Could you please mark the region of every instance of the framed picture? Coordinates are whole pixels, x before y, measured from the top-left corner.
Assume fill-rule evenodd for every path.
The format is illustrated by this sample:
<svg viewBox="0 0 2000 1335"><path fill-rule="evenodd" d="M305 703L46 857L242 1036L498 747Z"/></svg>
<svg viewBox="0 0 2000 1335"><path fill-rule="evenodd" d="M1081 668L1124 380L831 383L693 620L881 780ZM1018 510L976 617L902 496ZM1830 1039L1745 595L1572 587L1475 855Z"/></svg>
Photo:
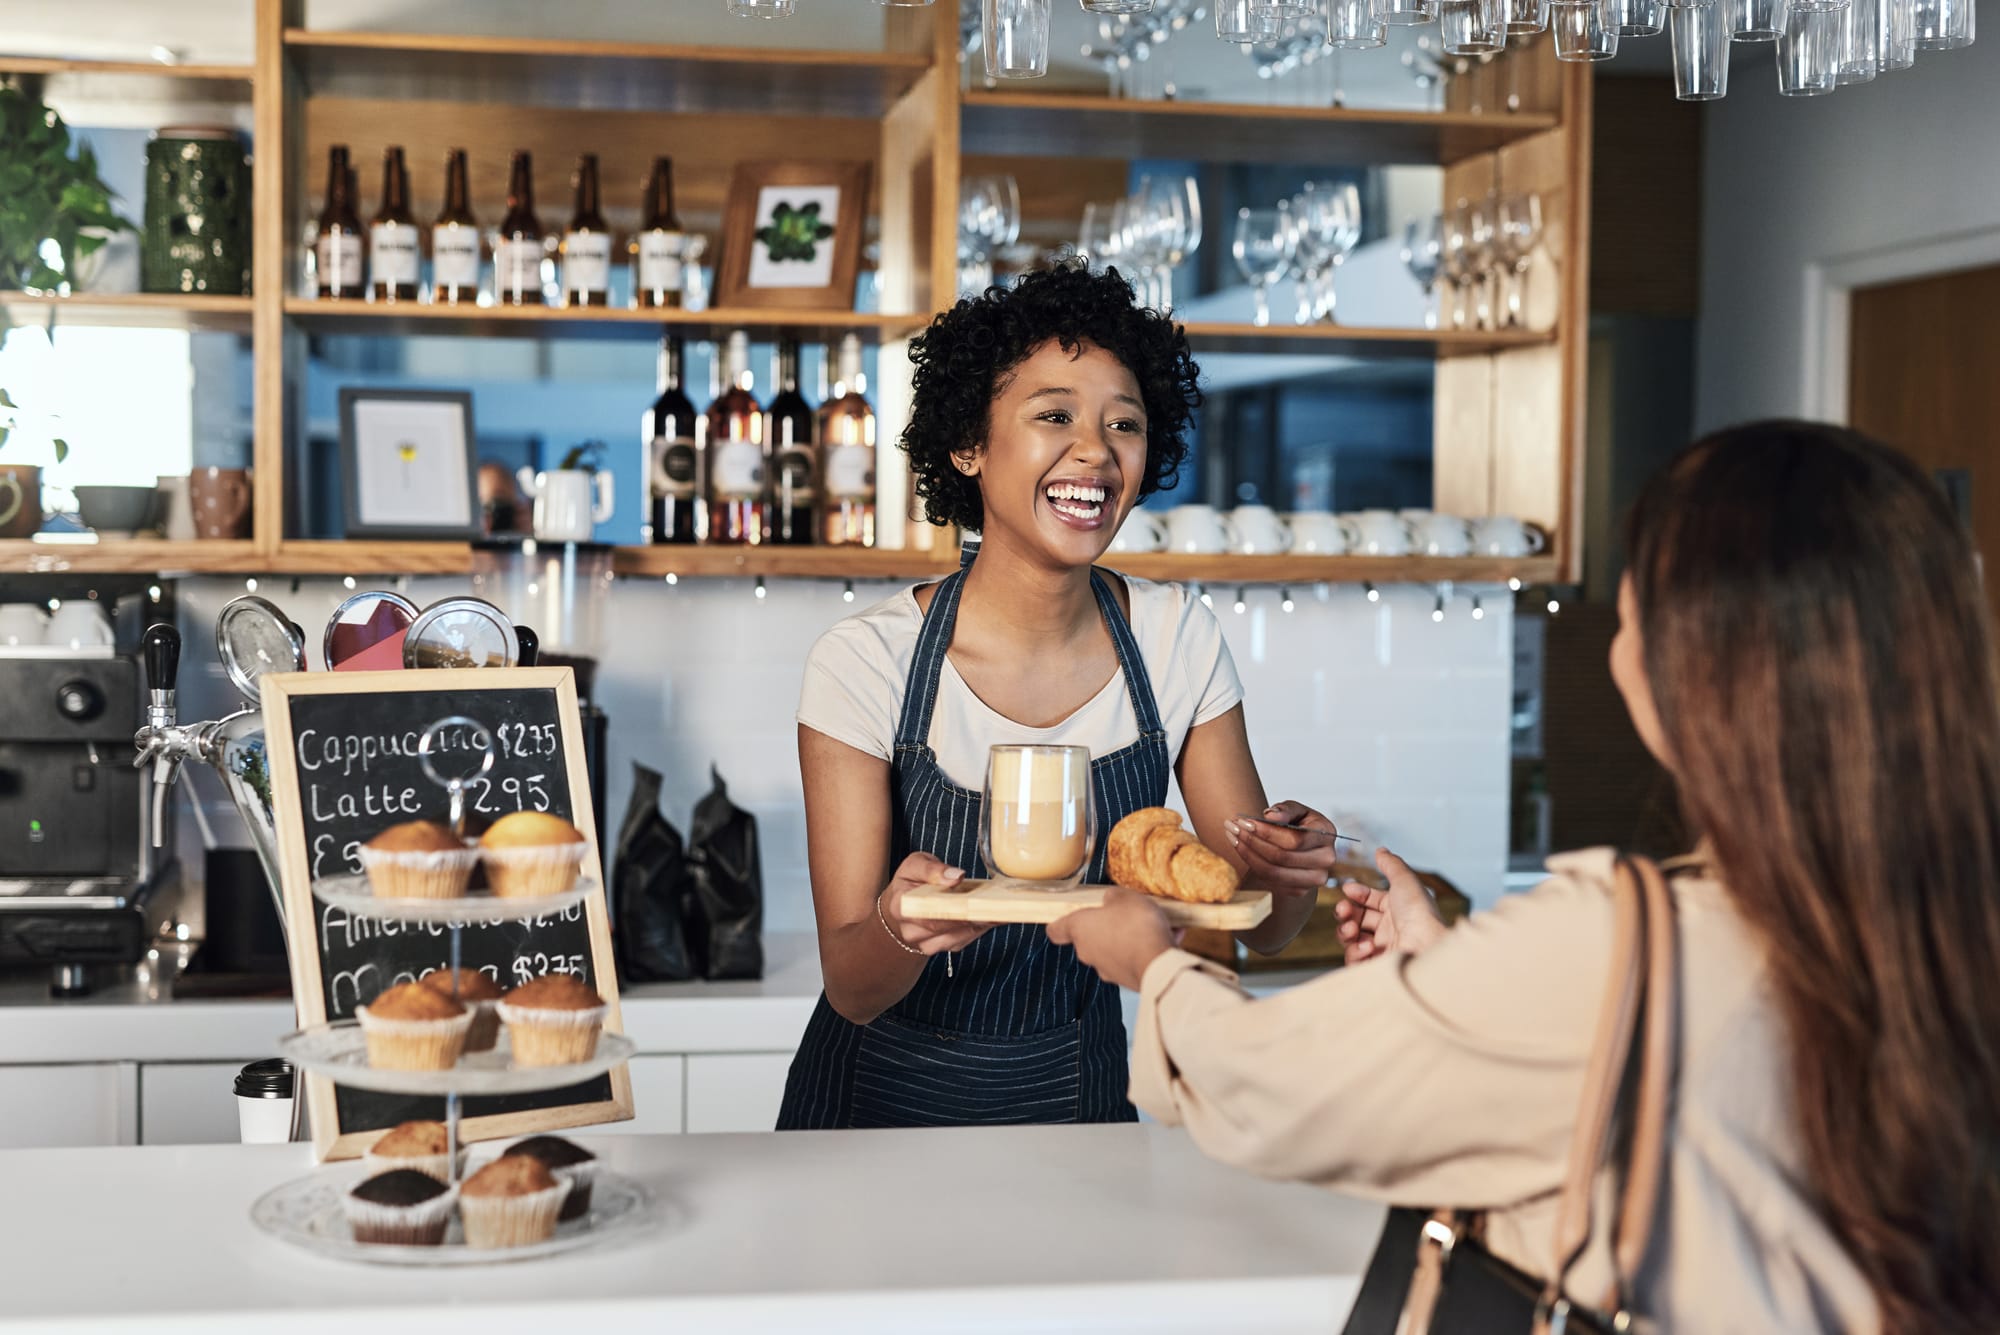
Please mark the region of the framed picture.
<svg viewBox="0 0 2000 1335"><path fill-rule="evenodd" d="M350 538L471 540L482 536L481 510L478 502L471 394L461 391L349 388L340 391L344 532Z"/></svg>
<svg viewBox="0 0 2000 1335"><path fill-rule="evenodd" d="M724 217L723 240L714 300L719 307L851 310L865 226L871 167L869 162L794 163L754 162L739 164L733 174Z"/></svg>

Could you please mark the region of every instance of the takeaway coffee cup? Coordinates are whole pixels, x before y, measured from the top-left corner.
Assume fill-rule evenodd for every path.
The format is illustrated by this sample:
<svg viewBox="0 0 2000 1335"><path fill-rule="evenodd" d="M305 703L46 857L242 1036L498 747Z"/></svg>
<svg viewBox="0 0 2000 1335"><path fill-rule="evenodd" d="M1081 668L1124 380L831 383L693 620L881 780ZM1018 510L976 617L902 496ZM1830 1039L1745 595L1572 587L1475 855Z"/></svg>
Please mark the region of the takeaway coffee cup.
<svg viewBox="0 0 2000 1335"><path fill-rule="evenodd" d="M285 1143L291 1139L294 1097L294 1072L290 1064L282 1059L268 1058L244 1066L235 1079L234 1088L239 1116L240 1141L246 1144Z"/></svg>

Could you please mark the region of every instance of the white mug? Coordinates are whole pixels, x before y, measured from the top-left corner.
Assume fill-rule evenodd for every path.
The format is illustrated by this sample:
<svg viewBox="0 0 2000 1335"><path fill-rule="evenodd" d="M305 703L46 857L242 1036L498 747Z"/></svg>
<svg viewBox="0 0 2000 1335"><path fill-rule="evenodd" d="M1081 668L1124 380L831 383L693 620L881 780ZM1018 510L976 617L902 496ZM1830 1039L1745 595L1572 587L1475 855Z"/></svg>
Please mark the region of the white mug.
<svg viewBox="0 0 2000 1335"><path fill-rule="evenodd" d="M41 607L30 603L0 604L0 647L39 646L47 643L47 615Z"/></svg>
<svg viewBox="0 0 2000 1335"><path fill-rule="evenodd" d="M1415 549L1418 554L1437 557L1464 557L1472 552L1472 539L1469 523L1455 516L1426 512L1405 512L1404 518L1409 522Z"/></svg>
<svg viewBox="0 0 2000 1335"><path fill-rule="evenodd" d="M1496 557L1518 557L1537 554L1546 549L1548 539L1541 529L1512 516L1488 516L1475 521L1472 526L1473 549L1481 555Z"/></svg>
<svg viewBox="0 0 2000 1335"><path fill-rule="evenodd" d="M1169 527L1158 515L1141 508L1134 508L1120 527L1107 551L1117 553L1148 553L1160 551L1167 541Z"/></svg>
<svg viewBox="0 0 2000 1335"><path fill-rule="evenodd" d="M613 513L612 475L609 471L553 470L539 473L524 465L516 476L524 492L533 498L533 531L538 542L586 542L591 539L595 524L607 521Z"/></svg>
<svg viewBox="0 0 2000 1335"><path fill-rule="evenodd" d="M1292 545L1292 534L1275 511L1265 505L1242 505L1232 511L1228 519L1228 526L1232 531L1231 550L1241 555L1262 555L1281 554L1290 550Z"/></svg>
<svg viewBox="0 0 2000 1335"><path fill-rule="evenodd" d="M46 643L72 649L113 645L115 637L110 619L102 605L92 600L77 600L63 603L50 618L46 633Z"/></svg>
<svg viewBox="0 0 2000 1335"><path fill-rule="evenodd" d="M1169 550L1183 554L1223 554L1235 544L1230 520L1205 503L1176 506L1167 515Z"/></svg>
<svg viewBox="0 0 2000 1335"><path fill-rule="evenodd" d="M1356 530L1355 554L1371 556L1406 556L1412 551L1413 535L1409 522L1398 514L1385 510L1366 510L1346 516Z"/></svg>
<svg viewBox="0 0 2000 1335"><path fill-rule="evenodd" d="M1351 520L1323 510L1293 512L1286 521L1292 537L1292 551L1296 554L1334 556L1347 554L1358 544L1358 530Z"/></svg>
<svg viewBox="0 0 2000 1335"><path fill-rule="evenodd" d="M190 477L184 476L160 477L157 488L162 498L159 509L162 534L169 541L193 541L198 536L190 491Z"/></svg>

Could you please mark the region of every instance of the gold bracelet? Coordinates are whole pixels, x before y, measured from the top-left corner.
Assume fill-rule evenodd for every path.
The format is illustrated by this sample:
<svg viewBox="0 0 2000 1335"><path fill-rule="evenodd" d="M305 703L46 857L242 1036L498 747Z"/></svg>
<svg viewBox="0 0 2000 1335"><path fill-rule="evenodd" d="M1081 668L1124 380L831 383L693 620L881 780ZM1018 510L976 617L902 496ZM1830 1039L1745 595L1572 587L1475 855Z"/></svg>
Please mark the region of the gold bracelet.
<svg viewBox="0 0 2000 1335"><path fill-rule="evenodd" d="M907 944L887 921L882 905L883 899L886 895L886 889L877 896L876 906L878 919L893 942L906 953L922 957L925 951Z"/></svg>

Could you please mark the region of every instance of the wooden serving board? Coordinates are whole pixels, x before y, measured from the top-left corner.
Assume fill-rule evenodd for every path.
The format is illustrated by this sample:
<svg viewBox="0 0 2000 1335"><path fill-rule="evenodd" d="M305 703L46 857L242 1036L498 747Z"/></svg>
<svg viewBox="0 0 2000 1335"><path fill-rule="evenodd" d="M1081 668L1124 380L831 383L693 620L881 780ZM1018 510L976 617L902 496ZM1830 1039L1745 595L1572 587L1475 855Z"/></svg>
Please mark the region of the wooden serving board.
<svg viewBox="0 0 2000 1335"><path fill-rule="evenodd" d="M1001 924L1049 924L1079 909L1100 907L1108 886L1082 885L1068 891L1052 891L1001 878L989 880L964 880L956 888L926 887L905 893L898 910L903 918ZM1155 897L1172 925L1228 931L1246 930L1260 924L1271 912L1271 895L1262 891L1239 891L1229 902L1200 904Z"/></svg>

